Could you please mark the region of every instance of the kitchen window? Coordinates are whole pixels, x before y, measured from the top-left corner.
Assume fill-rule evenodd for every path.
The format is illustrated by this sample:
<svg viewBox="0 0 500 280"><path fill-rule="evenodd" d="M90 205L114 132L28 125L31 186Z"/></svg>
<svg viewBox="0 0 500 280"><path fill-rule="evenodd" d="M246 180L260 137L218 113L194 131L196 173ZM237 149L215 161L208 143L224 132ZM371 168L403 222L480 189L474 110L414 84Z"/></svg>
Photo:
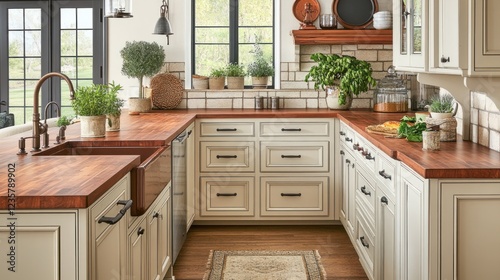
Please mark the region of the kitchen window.
<svg viewBox="0 0 500 280"><path fill-rule="evenodd" d="M49 72L60 72L66 74L72 81L75 87L103 82L102 72L103 54L102 1L96 0L85 0L67 1L47 0L45 1L0 1L0 71L0 101L5 101L5 105L0 107L0 111L7 111L14 114L16 124L28 123L32 120L33 92L39 78ZM46 104L51 101L55 101L62 106L61 115L74 115L69 98L69 90L64 82L57 79L49 79L43 86L41 92L41 106L38 111L42 113L42 118L56 116L56 106L51 106L48 116L44 116L44 109Z"/></svg>
<svg viewBox="0 0 500 280"><path fill-rule="evenodd" d="M271 59L274 66L274 19L275 15L274 8L274 0L192 0L193 13L192 48L192 74L208 76L213 68L223 67L230 62L245 65L245 69L248 64L252 62L254 43L258 40L263 50L265 57ZM245 81L246 86L252 84L249 77Z"/></svg>

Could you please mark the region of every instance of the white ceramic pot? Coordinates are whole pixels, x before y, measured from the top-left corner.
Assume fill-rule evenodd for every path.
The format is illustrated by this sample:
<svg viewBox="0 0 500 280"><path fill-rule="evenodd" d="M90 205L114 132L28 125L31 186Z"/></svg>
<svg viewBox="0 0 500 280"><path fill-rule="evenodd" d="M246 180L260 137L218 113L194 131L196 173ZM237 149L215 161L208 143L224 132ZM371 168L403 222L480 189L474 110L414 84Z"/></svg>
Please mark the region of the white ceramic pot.
<svg viewBox="0 0 500 280"><path fill-rule="evenodd" d="M120 118L121 114L114 114L112 115L106 115L106 131L119 131L120 129Z"/></svg>
<svg viewBox="0 0 500 280"><path fill-rule="evenodd" d="M347 110L350 108L351 102L351 98L349 97L346 98L346 104L342 105L339 104L339 100L338 96L340 91L337 87L329 87L327 88L326 89L326 100L327 106L329 109L336 110Z"/></svg>
<svg viewBox="0 0 500 280"><path fill-rule="evenodd" d="M431 117L434 119L445 119L453 117L453 113L444 113L430 112Z"/></svg>
<svg viewBox="0 0 500 280"><path fill-rule="evenodd" d="M254 89L266 89L268 84L268 77L252 77L252 84Z"/></svg>
<svg viewBox="0 0 500 280"><path fill-rule="evenodd" d="M106 115L102 115L100 116L80 116L81 128L81 137L105 137L106 127Z"/></svg>
<svg viewBox="0 0 500 280"><path fill-rule="evenodd" d="M150 111L152 107L151 98L144 98L130 97L128 101L129 101L129 114L138 114L142 112L146 112Z"/></svg>

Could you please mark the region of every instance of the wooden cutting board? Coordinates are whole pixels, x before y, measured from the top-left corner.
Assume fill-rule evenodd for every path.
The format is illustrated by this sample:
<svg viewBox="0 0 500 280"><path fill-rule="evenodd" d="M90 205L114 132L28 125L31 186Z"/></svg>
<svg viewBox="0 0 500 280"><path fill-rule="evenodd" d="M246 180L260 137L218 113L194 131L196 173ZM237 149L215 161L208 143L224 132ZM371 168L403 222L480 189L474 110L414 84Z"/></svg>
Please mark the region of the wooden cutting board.
<svg viewBox="0 0 500 280"><path fill-rule="evenodd" d="M383 135L387 137L397 137L398 133L397 134L397 129L389 129L385 128L381 125L370 125L365 128L365 129L367 132L380 135Z"/></svg>

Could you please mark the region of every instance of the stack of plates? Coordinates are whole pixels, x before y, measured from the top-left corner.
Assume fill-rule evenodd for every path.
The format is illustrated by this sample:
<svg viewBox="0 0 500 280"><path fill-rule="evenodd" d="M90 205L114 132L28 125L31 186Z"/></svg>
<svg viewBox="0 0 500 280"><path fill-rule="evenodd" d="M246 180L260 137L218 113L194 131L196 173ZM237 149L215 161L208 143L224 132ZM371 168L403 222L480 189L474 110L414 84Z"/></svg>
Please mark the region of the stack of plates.
<svg viewBox="0 0 500 280"><path fill-rule="evenodd" d="M392 27L392 15L390 11L379 11L373 15L373 27L376 29L391 29Z"/></svg>

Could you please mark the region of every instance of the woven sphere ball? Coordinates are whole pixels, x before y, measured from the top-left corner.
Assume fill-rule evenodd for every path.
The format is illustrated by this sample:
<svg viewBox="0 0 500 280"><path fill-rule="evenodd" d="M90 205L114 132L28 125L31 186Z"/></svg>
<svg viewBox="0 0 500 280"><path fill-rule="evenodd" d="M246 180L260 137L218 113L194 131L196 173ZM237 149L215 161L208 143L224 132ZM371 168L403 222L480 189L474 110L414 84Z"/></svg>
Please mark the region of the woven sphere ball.
<svg viewBox="0 0 500 280"><path fill-rule="evenodd" d="M153 106L153 108L160 109L173 109L177 107L181 102L184 91L183 85L181 80L175 76L171 74L166 73L162 73L156 75L152 78L150 83L151 87L151 95Z"/></svg>

